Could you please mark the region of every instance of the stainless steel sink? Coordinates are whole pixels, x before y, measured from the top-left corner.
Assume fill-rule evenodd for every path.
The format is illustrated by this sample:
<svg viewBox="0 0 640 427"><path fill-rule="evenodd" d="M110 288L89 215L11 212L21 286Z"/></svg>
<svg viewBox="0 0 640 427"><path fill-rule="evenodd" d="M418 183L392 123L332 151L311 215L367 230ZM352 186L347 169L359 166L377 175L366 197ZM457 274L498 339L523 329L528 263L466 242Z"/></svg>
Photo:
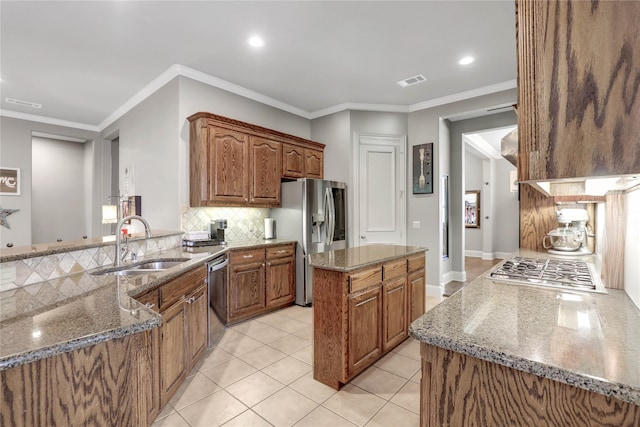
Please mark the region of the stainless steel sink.
<svg viewBox="0 0 640 427"><path fill-rule="evenodd" d="M165 259L154 259L141 261L135 264L122 266L115 268L108 268L99 270L91 273L95 275L138 275L155 273L163 271L181 264L191 259L189 258L169 258Z"/></svg>

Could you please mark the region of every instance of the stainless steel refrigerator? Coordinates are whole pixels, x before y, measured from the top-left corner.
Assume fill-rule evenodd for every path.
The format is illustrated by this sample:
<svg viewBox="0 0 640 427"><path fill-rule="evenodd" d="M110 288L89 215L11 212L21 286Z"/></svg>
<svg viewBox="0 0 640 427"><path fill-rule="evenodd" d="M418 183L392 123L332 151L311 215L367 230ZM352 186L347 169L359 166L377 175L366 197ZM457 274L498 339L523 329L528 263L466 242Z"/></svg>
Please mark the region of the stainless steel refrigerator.
<svg viewBox="0 0 640 427"><path fill-rule="evenodd" d="M296 304L304 306L311 305L313 289L313 273L312 268L308 263L308 255L336 249L348 248L347 210L347 187L345 183L316 179L304 178L300 180L282 183L281 208L272 209L271 215L275 219L276 227L276 238L294 240L298 241L296 257Z"/></svg>

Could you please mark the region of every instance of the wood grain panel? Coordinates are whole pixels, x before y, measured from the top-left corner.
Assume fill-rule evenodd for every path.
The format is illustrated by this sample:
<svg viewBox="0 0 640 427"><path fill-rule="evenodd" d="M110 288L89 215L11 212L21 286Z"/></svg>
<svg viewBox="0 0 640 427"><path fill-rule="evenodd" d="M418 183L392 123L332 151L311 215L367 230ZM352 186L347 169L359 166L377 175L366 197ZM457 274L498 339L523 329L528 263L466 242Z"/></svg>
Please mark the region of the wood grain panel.
<svg viewBox="0 0 640 427"><path fill-rule="evenodd" d="M408 302L407 306L408 324L414 321L425 313L425 299L426 295L425 280L425 275L424 270L413 272L407 279L407 298Z"/></svg>
<svg viewBox="0 0 640 427"><path fill-rule="evenodd" d="M192 368L205 352L208 344L208 324L207 320L209 302L207 285L204 284L187 296L187 315L185 328L188 342L188 366Z"/></svg>
<svg viewBox="0 0 640 427"><path fill-rule="evenodd" d="M624 265L625 243L625 230L626 222L624 201L625 196L623 192L610 192L606 195L605 210L605 222L604 237L605 241L604 248L602 272L602 281L606 288L619 289L624 289Z"/></svg>
<svg viewBox="0 0 640 427"><path fill-rule="evenodd" d="M357 272L350 275L350 290L349 288L350 293L357 292L371 286L377 285L382 282L382 269L380 265L378 266Z"/></svg>
<svg viewBox="0 0 640 427"><path fill-rule="evenodd" d="M542 252L546 251L542 244L544 236L553 229L559 227L556 219L555 206L552 197L547 197L528 184L520 184L520 247L524 249L529 249Z"/></svg>
<svg viewBox="0 0 640 427"><path fill-rule="evenodd" d="M383 349L382 329L383 315L382 286L379 286L349 297L349 302L348 369L348 376L352 377L366 368L381 356Z"/></svg>
<svg viewBox="0 0 640 427"><path fill-rule="evenodd" d="M266 248L266 256L267 260L285 257L294 257L294 244L288 244L290 245L275 246L271 246Z"/></svg>
<svg viewBox="0 0 640 427"><path fill-rule="evenodd" d="M406 299L407 291L406 278L404 274L403 276L386 283L383 286L383 322L382 326L383 336L383 351L386 352L396 346L407 338L407 303ZM404 265L406 265L406 260L402 260Z"/></svg>
<svg viewBox="0 0 640 427"><path fill-rule="evenodd" d="M175 393L186 377L188 369L186 330L186 304L183 298L167 309L162 313L163 323L161 328L160 363L161 405L165 406Z"/></svg>
<svg viewBox="0 0 640 427"><path fill-rule="evenodd" d="M640 424L640 407L589 391L447 350L422 343L421 351L423 358L423 373L421 395L421 426L536 426L635 426Z"/></svg>
<svg viewBox="0 0 640 427"><path fill-rule="evenodd" d="M211 197L209 193L209 188L208 171L210 170L208 153L209 130L207 120L204 118L190 122L190 146L189 150L190 158L190 167L189 171L190 187L189 198L190 196L190 205L195 207L200 206L206 206L208 201Z"/></svg>
<svg viewBox="0 0 640 427"><path fill-rule="evenodd" d="M266 307L265 288L265 265L263 261L251 263L250 264L232 265L230 274L229 307L229 315L230 319L238 320L240 318L246 318L260 312Z"/></svg>
<svg viewBox="0 0 640 427"><path fill-rule="evenodd" d="M260 206L279 207L281 198L281 185L280 181L282 165L282 148L281 144L261 137L252 136L250 140L249 163L249 168L251 172L249 192L250 202L253 205Z"/></svg>
<svg viewBox="0 0 640 427"><path fill-rule="evenodd" d="M424 271L426 263L425 253L420 253L422 254L412 256L408 258L407 263L407 268L408 272L414 272L419 270L423 270Z"/></svg>
<svg viewBox="0 0 640 427"><path fill-rule="evenodd" d="M389 280L398 277L402 277L406 276L407 270L407 259L400 259L394 261L383 264L382 269L383 267L383 280Z"/></svg>
<svg viewBox="0 0 640 427"><path fill-rule="evenodd" d="M153 391L146 387L149 383L148 374L153 369L147 356L146 351L150 338L146 332L101 343L6 370L0 372L1 386L0 425L16 427L29 426L136 426L149 425L154 421L148 418L147 401L153 399L147 395Z"/></svg>
<svg viewBox="0 0 640 427"><path fill-rule="evenodd" d="M267 262L266 273L266 303L268 307L277 307L292 303L295 299L295 273L294 260L292 257L284 258L274 259Z"/></svg>
<svg viewBox="0 0 640 427"><path fill-rule="evenodd" d="M596 1L549 1L519 0L517 4L519 113L520 145L518 170L520 181L639 173L640 169L640 62L640 2Z"/></svg>
<svg viewBox="0 0 640 427"><path fill-rule="evenodd" d="M307 177L321 179L323 178L323 152L318 150L304 148L305 164L305 176Z"/></svg>
<svg viewBox="0 0 640 427"><path fill-rule="evenodd" d="M347 303L348 275L338 272L315 268L314 273L313 300L314 310L314 352L313 375L315 379L337 390L342 386L343 378L347 376L346 367L347 363L348 307Z"/></svg>
<svg viewBox="0 0 640 427"><path fill-rule="evenodd" d="M159 288L159 295L160 309L161 311L165 309L194 290L194 288L206 281L207 271L205 266L200 266L188 271L175 279L174 279Z"/></svg>
<svg viewBox="0 0 640 427"><path fill-rule="evenodd" d="M230 256L230 263L233 264L254 263L265 259L265 249L252 249L250 250L243 250L231 251Z"/></svg>
<svg viewBox="0 0 640 427"><path fill-rule="evenodd" d="M210 138L208 146L209 165L213 169L209 169L209 181L210 189L209 193L213 201L244 204L248 202L249 184L249 138L246 134L215 126L210 132Z"/></svg>
<svg viewBox="0 0 640 427"><path fill-rule="evenodd" d="M304 148L288 144L283 144L283 153L282 176L288 178L299 178L304 177Z"/></svg>

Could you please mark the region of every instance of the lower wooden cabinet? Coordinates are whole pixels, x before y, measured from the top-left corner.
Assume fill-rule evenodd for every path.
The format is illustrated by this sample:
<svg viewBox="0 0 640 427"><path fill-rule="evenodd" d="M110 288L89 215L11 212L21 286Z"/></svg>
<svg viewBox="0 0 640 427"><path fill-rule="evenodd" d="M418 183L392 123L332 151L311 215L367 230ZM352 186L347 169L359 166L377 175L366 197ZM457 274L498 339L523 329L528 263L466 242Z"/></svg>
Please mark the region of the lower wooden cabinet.
<svg viewBox="0 0 640 427"><path fill-rule="evenodd" d="M349 325L348 348L348 368L349 376L356 374L368 366L380 357L383 347L382 342L380 325L382 324L383 313L382 294L380 285L372 289L350 296L348 301Z"/></svg>
<svg viewBox="0 0 640 427"><path fill-rule="evenodd" d="M136 298L140 302L144 303L162 315L163 322L158 331L157 347L158 361L158 379L155 393L160 403L160 409L170 400L185 379L189 372L205 352L207 347L208 331L207 311L208 307L208 288L206 282L207 271L205 265L195 268L149 292Z"/></svg>
<svg viewBox="0 0 640 427"><path fill-rule="evenodd" d="M295 299L295 243L263 248L231 251L230 256L229 275L226 306L226 317L223 310L219 310L219 304L214 305L219 316L228 323L234 323L292 303Z"/></svg>
<svg viewBox="0 0 640 427"><path fill-rule="evenodd" d="M410 322L424 313L424 252L418 256L402 258L348 272L335 271L314 267L314 379L337 389L406 339ZM414 269L413 273L409 274L409 269Z"/></svg>

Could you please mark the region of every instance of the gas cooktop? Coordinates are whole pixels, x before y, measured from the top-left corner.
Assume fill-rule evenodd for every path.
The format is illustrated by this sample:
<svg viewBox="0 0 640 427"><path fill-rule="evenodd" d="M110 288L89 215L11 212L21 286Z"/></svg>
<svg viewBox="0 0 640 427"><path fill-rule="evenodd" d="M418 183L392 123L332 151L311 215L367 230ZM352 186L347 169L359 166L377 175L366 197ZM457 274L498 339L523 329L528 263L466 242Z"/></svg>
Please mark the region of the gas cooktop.
<svg viewBox="0 0 640 427"><path fill-rule="evenodd" d="M603 292L601 284L591 265L583 261L568 259L541 259L516 256L508 260L487 277L493 279L519 283L567 289L597 292Z"/></svg>

